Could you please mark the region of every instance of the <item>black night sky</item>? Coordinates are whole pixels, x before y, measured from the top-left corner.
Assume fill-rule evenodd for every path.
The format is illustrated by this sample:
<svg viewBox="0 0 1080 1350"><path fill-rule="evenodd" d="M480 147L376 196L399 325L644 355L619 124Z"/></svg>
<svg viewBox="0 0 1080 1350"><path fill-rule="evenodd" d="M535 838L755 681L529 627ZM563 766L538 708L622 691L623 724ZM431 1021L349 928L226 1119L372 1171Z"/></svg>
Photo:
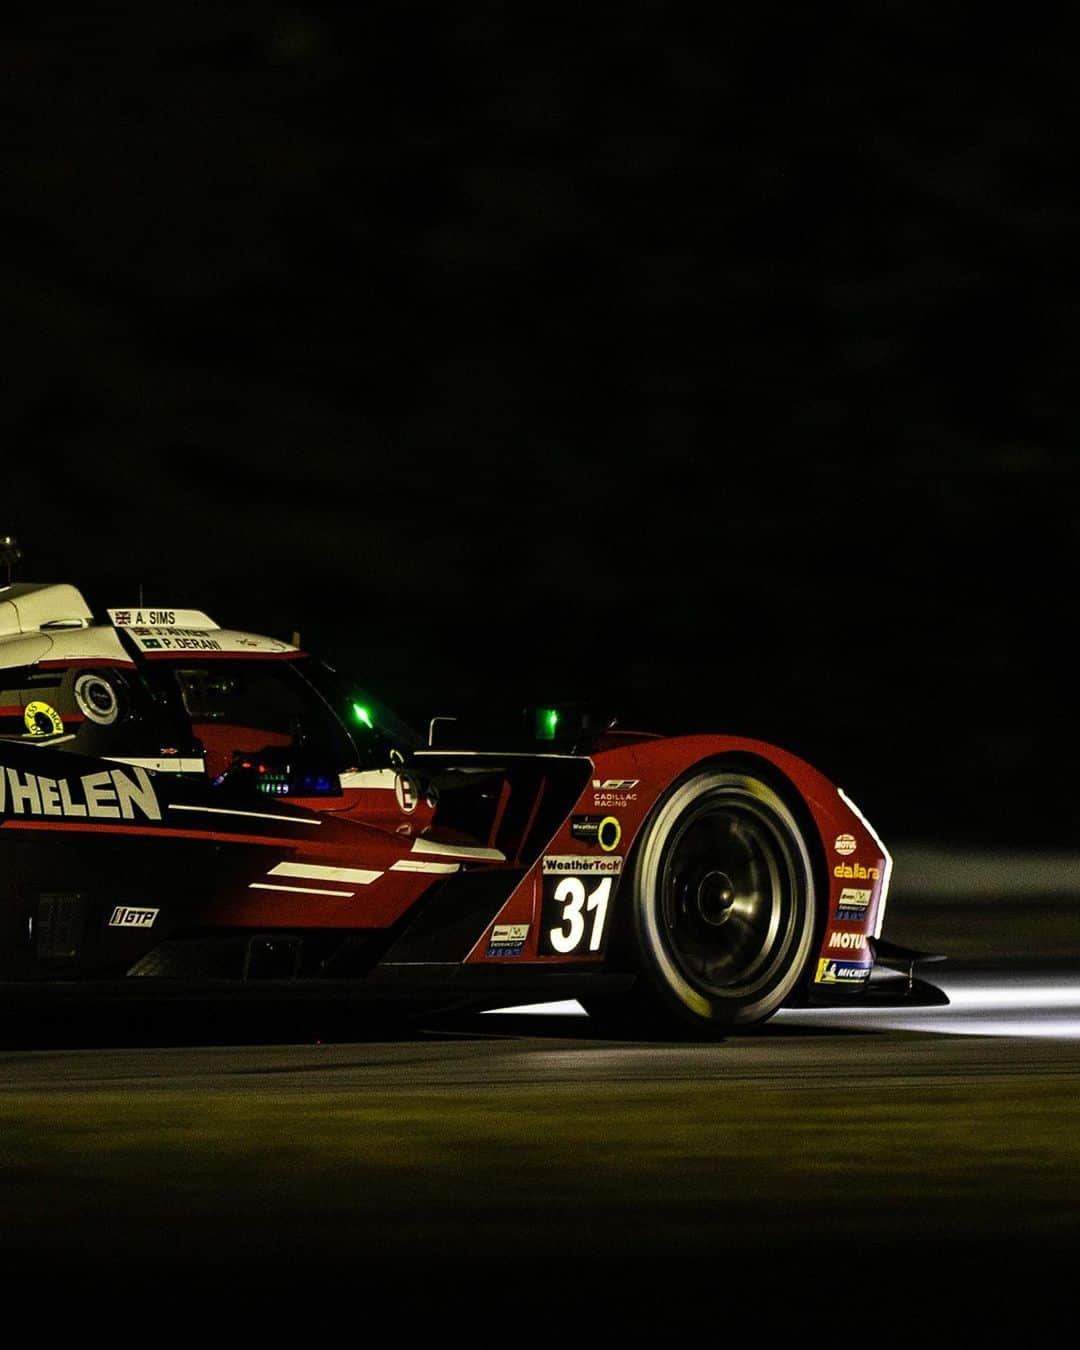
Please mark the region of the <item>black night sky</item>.
<svg viewBox="0 0 1080 1350"><path fill-rule="evenodd" d="M1054 29L980 15L977 36L918 6L709 10L647 4L553 12L500 6L134 7L69 18L54 10L9 20L3 45L5 377L1 528L25 548L24 579L75 582L97 609L136 601L205 608L222 623L289 636L359 674L415 721L476 706L560 696L611 705L625 724L763 735L802 753L849 790L886 837L1071 847L1080 833L1070 645L1078 532L1076 222L1073 48Z"/></svg>

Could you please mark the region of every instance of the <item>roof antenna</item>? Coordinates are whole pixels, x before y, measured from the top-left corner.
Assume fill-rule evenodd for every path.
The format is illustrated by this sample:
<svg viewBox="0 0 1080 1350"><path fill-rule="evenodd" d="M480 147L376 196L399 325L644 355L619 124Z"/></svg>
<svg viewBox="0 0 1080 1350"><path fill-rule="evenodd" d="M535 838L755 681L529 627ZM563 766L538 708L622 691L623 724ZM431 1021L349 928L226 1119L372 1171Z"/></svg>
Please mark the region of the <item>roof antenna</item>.
<svg viewBox="0 0 1080 1350"><path fill-rule="evenodd" d="M138 604L140 612L144 607L143 596L143 585L140 581L138 592L139 595Z"/></svg>
<svg viewBox="0 0 1080 1350"><path fill-rule="evenodd" d="M10 586L13 581L16 566L23 556L14 536L6 535L0 537L0 566L4 567L6 575L5 586Z"/></svg>

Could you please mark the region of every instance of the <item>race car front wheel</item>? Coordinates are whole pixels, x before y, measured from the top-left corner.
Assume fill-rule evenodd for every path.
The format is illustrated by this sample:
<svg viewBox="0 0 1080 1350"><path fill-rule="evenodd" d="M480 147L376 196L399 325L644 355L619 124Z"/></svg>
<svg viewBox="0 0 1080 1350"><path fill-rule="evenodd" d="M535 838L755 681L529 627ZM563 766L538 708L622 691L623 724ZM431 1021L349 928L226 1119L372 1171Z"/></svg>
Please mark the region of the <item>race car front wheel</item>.
<svg viewBox="0 0 1080 1350"><path fill-rule="evenodd" d="M641 836L630 875L628 934L639 979L627 1010L638 1023L703 1035L720 1035L730 1028L765 1021L802 985L813 951L818 903L809 832L780 788L754 766L720 765L701 769L674 786L654 811Z"/></svg>

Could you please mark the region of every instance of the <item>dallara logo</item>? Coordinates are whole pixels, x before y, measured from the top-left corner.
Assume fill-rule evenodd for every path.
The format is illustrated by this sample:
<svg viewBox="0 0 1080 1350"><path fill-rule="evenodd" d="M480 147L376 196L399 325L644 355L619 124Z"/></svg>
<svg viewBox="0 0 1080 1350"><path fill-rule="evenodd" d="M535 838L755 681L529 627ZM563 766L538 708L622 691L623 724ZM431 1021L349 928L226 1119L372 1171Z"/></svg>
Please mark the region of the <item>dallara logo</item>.
<svg viewBox="0 0 1080 1350"><path fill-rule="evenodd" d="M875 867L867 867L858 863L842 863L836 865L833 870L833 875L838 878L851 879L877 880L880 875L879 869Z"/></svg>
<svg viewBox="0 0 1080 1350"><path fill-rule="evenodd" d="M13 768L0 769L0 813L45 817L133 820L137 813L150 820L161 821L161 811L149 775L142 767L132 766L131 773L118 769L97 772L76 777L51 778L33 773L22 774Z"/></svg>

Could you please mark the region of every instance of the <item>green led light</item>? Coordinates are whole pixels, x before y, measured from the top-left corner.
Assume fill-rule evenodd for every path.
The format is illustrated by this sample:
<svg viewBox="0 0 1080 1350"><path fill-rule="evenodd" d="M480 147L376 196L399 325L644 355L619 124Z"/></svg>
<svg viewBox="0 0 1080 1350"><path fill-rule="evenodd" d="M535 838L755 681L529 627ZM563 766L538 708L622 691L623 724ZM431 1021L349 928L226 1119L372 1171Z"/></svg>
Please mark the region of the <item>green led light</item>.
<svg viewBox="0 0 1080 1350"><path fill-rule="evenodd" d="M536 713L536 739L551 740L555 738L560 718L557 709L548 708L546 709L538 709Z"/></svg>
<svg viewBox="0 0 1080 1350"><path fill-rule="evenodd" d="M374 729L370 714L367 708L360 704L354 703L352 707L353 714L357 721L362 723L370 729Z"/></svg>

